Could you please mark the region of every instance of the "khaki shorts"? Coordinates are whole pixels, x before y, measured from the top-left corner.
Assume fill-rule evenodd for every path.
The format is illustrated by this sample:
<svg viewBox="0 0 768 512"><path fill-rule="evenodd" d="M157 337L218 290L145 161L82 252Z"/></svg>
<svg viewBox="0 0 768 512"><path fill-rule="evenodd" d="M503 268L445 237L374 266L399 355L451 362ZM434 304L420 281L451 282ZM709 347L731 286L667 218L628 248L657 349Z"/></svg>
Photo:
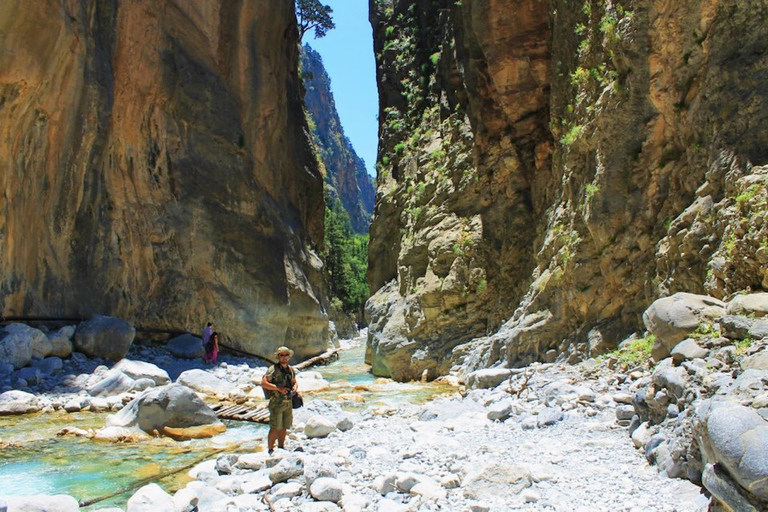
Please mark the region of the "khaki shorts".
<svg viewBox="0 0 768 512"><path fill-rule="evenodd" d="M270 402L268 408L270 413L269 424L271 430L286 430L292 427L293 415L292 403L290 399L284 399L278 402Z"/></svg>

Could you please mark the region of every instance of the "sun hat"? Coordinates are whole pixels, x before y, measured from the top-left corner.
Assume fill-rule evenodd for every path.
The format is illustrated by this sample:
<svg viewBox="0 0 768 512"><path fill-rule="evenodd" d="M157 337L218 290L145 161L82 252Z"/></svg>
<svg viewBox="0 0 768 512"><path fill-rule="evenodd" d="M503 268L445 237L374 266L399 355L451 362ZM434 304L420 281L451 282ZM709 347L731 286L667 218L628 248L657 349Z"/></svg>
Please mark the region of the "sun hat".
<svg viewBox="0 0 768 512"><path fill-rule="evenodd" d="M275 356L277 356L281 353L288 352L292 358L294 351L287 347L283 346L280 347L275 350Z"/></svg>

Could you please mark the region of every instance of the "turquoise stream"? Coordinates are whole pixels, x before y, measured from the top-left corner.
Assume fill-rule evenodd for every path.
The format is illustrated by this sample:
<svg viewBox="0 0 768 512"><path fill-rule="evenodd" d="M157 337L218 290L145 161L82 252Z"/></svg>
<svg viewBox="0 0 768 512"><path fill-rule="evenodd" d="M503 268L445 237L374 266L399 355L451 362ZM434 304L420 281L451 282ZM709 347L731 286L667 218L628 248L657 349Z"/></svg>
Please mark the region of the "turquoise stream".
<svg viewBox="0 0 768 512"><path fill-rule="evenodd" d="M56 433L67 426L96 430L103 427L107 414L84 413L52 413L0 418L0 440L7 444L0 452L0 496L20 496L40 494L68 494L83 502L117 492L140 480L165 474L211 456L223 448L231 448L239 452L262 450L267 430L265 425L246 422L225 422L229 430L213 438L179 442L164 438L155 438L145 442L120 444L96 442L86 438L70 436L57 437ZM340 401L346 409L359 409L371 407L393 407L407 402L421 403L448 389L432 384L404 384L374 377L363 363L364 347L357 347L342 353L340 359L327 366L317 368L332 385L332 390L305 397ZM185 485L190 480L185 469L170 477L155 481L171 493ZM89 510L114 506L124 508L133 490L82 509Z"/></svg>

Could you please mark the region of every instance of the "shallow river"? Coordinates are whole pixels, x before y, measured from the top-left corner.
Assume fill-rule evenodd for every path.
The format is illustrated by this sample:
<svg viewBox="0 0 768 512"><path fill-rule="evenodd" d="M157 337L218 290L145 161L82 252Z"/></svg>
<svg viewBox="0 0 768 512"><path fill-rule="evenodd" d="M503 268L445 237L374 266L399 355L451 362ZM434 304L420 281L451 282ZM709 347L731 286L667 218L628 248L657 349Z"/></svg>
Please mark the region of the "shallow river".
<svg viewBox="0 0 768 512"><path fill-rule="evenodd" d="M249 422L225 421L227 432L210 439L176 442L166 438L157 438L138 444L116 444L95 442L90 439L70 436L56 437L56 433L68 426L96 430L103 427L106 415L86 412L77 414L57 413L29 415L18 417L0 417L1 440L12 444L0 451L0 480L3 484L0 495L17 496L40 494L69 494L84 503L119 491L141 480L163 475L214 456L220 449L231 449L240 452L262 450L268 426ZM435 384L404 384L374 377L363 362L364 350L362 346L343 352L338 360L327 366L312 369L320 372L332 385L331 391L314 394L304 399L320 398L339 401L346 409L355 410L373 407L395 407L404 403L421 403L449 389ZM171 493L189 482L186 469L168 478L155 481ZM132 491L99 502L82 510L92 510L113 506L124 507Z"/></svg>

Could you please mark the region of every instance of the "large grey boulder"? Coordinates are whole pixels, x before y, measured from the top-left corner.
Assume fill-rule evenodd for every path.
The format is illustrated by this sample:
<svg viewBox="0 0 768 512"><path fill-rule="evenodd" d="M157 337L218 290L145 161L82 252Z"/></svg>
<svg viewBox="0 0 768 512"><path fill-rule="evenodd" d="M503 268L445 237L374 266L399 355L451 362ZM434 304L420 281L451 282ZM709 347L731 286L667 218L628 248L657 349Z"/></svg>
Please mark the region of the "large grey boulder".
<svg viewBox="0 0 768 512"><path fill-rule="evenodd" d="M103 379L98 382L94 385L87 388L87 392L92 396L109 396L118 395L129 391L133 389L135 381L131 378L120 371L113 368L106 373Z"/></svg>
<svg viewBox="0 0 768 512"><path fill-rule="evenodd" d="M686 338L686 339L677 344L671 351L671 355L675 364L679 364L684 361L696 359L703 359L709 354L708 350L702 347L694 340L690 338Z"/></svg>
<svg viewBox="0 0 768 512"><path fill-rule="evenodd" d="M214 411L207 406L192 389L178 384L171 384L166 386L151 389L143 392L117 413L108 417L106 421L107 427L138 428L146 432L165 432L169 429L184 429L192 427L209 426L214 427L207 432L223 431L223 425L218 419Z"/></svg>
<svg viewBox="0 0 768 512"><path fill-rule="evenodd" d="M51 350L49 355L62 358L66 358L70 356L73 350L72 338L75 330L74 326L68 326L62 328L57 331L46 333L51 346Z"/></svg>
<svg viewBox="0 0 768 512"><path fill-rule="evenodd" d="M702 484L711 495L714 500L720 502L726 508L711 506L705 510L725 510L743 512L761 512L766 509L761 506L736 483L730 477L724 469L717 465L711 464L706 464L702 476Z"/></svg>
<svg viewBox="0 0 768 512"><path fill-rule="evenodd" d="M151 363L140 361L135 361L127 359L122 359L111 368L114 370L118 370L132 379L137 380L146 378L154 381L155 385L160 386L171 383L171 379L166 371Z"/></svg>
<svg viewBox="0 0 768 512"><path fill-rule="evenodd" d="M304 478L307 486L311 486L315 480L322 477L333 478L337 478L338 474L338 468L333 461L323 458L312 458L305 461L304 474Z"/></svg>
<svg viewBox="0 0 768 512"><path fill-rule="evenodd" d="M38 386L41 381L42 375L38 367L27 366L18 370L15 375L17 379L22 379L26 382L28 386Z"/></svg>
<svg viewBox="0 0 768 512"><path fill-rule="evenodd" d="M732 479L758 499L768 502L768 423L754 410L734 402L724 401L720 402L709 401L699 410L704 412L702 432L700 442L704 463L718 464L725 468Z"/></svg>
<svg viewBox="0 0 768 512"><path fill-rule="evenodd" d="M281 459L275 466L270 469L269 474L270 479L274 484L284 482L292 478L300 477L304 472L304 460L302 456L295 454L289 454Z"/></svg>
<svg viewBox="0 0 768 512"><path fill-rule="evenodd" d="M478 388L483 389L494 388L509 378L512 374L512 370L507 368L492 368L474 371L468 374L465 379L467 387L475 389Z"/></svg>
<svg viewBox="0 0 768 512"><path fill-rule="evenodd" d="M205 352L203 346L202 339L191 334L187 333L173 338L166 343L166 347L175 357L187 359L193 359L202 358Z"/></svg>
<svg viewBox="0 0 768 512"><path fill-rule="evenodd" d="M0 394L0 416L7 415L18 415L38 412L43 408L36 396L32 394L18 390L12 390L4 393Z"/></svg>
<svg viewBox="0 0 768 512"><path fill-rule="evenodd" d="M687 337L701 324L713 322L726 314L726 304L718 299L706 296L680 292L668 297L656 300L643 314L643 319L646 329L656 337L652 353L653 360L658 361L669 356L672 348Z"/></svg>
<svg viewBox="0 0 768 512"><path fill-rule="evenodd" d="M751 338L760 340L758 339L768 338L768 322L764 319L755 320L749 330L748 334Z"/></svg>
<svg viewBox="0 0 768 512"><path fill-rule="evenodd" d="M719 321L722 336L731 340L743 340L749 335L749 331L753 323L752 319L743 316L735 315L724 315Z"/></svg>
<svg viewBox="0 0 768 512"><path fill-rule="evenodd" d="M118 361L124 358L133 342L136 332L134 327L128 322L118 318L98 315L79 325L75 333L75 349L92 358L101 358Z"/></svg>
<svg viewBox="0 0 768 512"><path fill-rule="evenodd" d="M6 363L12 365L14 369L18 369L28 365L32 359L33 340L27 333L7 333L0 341L0 362Z"/></svg>
<svg viewBox="0 0 768 512"><path fill-rule="evenodd" d="M754 354L747 356L743 357L740 363L743 370L755 369L758 370L768 371L768 350L764 349Z"/></svg>
<svg viewBox="0 0 768 512"><path fill-rule="evenodd" d="M179 375L176 382L183 385L205 394L221 396L226 396L238 389L235 385L201 369L194 369L186 371Z"/></svg>
<svg viewBox="0 0 768 512"><path fill-rule="evenodd" d="M742 315L746 316L753 315L756 317L762 317L768 315L768 292L757 293L742 295L738 295L731 300L727 306L727 313L734 315Z"/></svg>
<svg viewBox="0 0 768 512"><path fill-rule="evenodd" d="M15 334L22 335L29 338L31 342L32 357L37 358L44 358L51 354L52 346L46 335L40 330L21 323L13 323L4 327L5 332L9 334Z"/></svg>
<svg viewBox="0 0 768 512"><path fill-rule="evenodd" d="M162 489L159 485L152 483L140 488L127 502L126 512L175 512L176 509L173 498Z"/></svg>
<svg viewBox="0 0 768 512"><path fill-rule="evenodd" d="M49 376L62 369L63 367L63 362L61 358L54 356L38 360L33 361L33 366L39 369L43 376Z"/></svg>
<svg viewBox="0 0 768 512"><path fill-rule="evenodd" d="M310 486L310 493L312 497L319 501L325 501L337 503L341 500L343 491L341 482L334 478L328 477L320 477L313 481L313 482Z"/></svg>
<svg viewBox="0 0 768 512"><path fill-rule="evenodd" d="M320 415L314 415L308 419L305 425L304 430L305 435L309 438L322 438L327 436L332 432L336 430L336 424L332 421Z"/></svg>

